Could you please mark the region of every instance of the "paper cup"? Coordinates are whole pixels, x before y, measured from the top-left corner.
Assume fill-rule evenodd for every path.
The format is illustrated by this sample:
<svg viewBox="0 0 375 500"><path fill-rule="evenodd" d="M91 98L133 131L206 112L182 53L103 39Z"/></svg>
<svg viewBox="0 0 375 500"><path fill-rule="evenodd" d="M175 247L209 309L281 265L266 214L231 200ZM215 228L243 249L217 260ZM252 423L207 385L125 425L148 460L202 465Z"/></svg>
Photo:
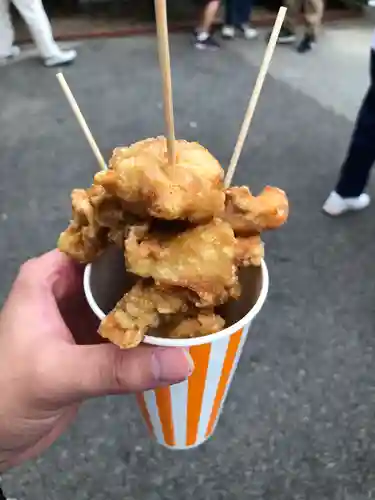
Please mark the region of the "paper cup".
<svg viewBox="0 0 375 500"><path fill-rule="evenodd" d="M158 346L187 347L194 361L195 367L193 374L184 382L171 386L145 392L137 396L138 405L151 435L161 444L172 449L181 450L196 447L203 443L213 434L240 358L243 347L254 319L261 309L266 299L269 286L269 279L266 265L264 260L260 268L249 267L241 271L240 276L243 292L238 302L233 300L224 306L220 312L229 326L223 330L207 336L189 339L171 339L156 337L149 335L145 336L144 343ZM93 264L87 265L84 276L84 290L89 304L99 319L103 319L125 292L129 290L135 282L136 278L125 271L123 253L112 247Z"/></svg>

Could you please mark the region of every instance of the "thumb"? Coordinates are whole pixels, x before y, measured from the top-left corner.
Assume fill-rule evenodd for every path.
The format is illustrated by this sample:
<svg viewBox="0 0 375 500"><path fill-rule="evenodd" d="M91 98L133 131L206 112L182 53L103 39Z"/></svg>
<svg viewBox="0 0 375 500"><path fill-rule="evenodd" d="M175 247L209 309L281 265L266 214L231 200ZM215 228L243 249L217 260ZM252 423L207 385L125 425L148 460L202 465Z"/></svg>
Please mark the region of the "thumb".
<svg viewBox="0 0 375 500"><path fill-rule="evenodd" d="M122 350L110 344L87 346L74 346L67 357L67 366L60 366L62 374L64 374L64 394L70 402L103 395L139 392L154 388L158 386L169 385L183 381L192 373L194 366L193 362L187 350L180 348L166 348L141 345L134 349Z"/></svg>

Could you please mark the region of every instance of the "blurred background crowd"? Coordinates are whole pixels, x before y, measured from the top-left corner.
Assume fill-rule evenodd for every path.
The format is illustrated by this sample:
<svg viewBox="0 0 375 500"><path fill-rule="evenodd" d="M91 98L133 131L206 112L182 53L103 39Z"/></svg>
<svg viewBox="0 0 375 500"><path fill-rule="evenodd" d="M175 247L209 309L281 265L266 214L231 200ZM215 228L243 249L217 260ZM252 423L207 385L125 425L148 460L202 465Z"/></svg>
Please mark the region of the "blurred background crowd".
<svg viewBox="0 0 375 500"><path fill-rule="evenodd" d="M57 66L73 62L77 56L74 50L62 51L55 42L49 18L52 17L57 36L70 37L90 35L96 32L100 34L122 34L153 20L153 1L143 0L137 2L113 0L68 0L62 1L44 0L0 0L0 62L4 64L20 56L20 49L14 40L28 40L31 35L46 66ZM193 0L186 2L177 0L169 4L170 19L181 29L194 26L194 46L199 49L220 49L220 41L214 35L215 28L221 25L221 35L224 40L230 40L240 35L249 40L253 40L259 35L255 25L269 22L279 4L273 0ZM318 39L321 28L325 6L329 13L343 17L359 12L362 0L293 0L287 0L288 14L279 38L279 43L297 43L296 48L301 54L310 51ZM297 41L297 27L300 21L305 27Z"/></svg>

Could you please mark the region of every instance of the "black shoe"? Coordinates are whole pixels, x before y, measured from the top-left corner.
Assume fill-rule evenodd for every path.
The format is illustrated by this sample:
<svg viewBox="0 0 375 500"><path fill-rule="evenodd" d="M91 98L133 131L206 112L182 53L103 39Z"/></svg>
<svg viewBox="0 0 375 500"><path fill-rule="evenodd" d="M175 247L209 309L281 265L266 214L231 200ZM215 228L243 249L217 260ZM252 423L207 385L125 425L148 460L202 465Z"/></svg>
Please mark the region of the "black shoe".
<svg viewBox="0 0 375 500"><path fill-rule="evenodd" d="M203 40L199 40L199 35L195 36L195 40L194 44L197 49L204 50L216 50L220 48L220 45L211 35L207 38Z"/></svg>
<svg viewBox="0 0 375 500"><path fill-rule="evenodd" d="M281 44L290 44L295 42L296 40L296 36L294 32L287 28L283 27L282 26L278 39L278 43ZM270 32L267 37L267 41L269 41L271 34Z"/></svg>
<svg viewBox="0 0 375 500"><path fill-rule="evenodd" d="M312 50L315 43L315 37L311 35L305 35L304 37L299 44L297 48L297 51L302 54L308 52Z"/></svg>

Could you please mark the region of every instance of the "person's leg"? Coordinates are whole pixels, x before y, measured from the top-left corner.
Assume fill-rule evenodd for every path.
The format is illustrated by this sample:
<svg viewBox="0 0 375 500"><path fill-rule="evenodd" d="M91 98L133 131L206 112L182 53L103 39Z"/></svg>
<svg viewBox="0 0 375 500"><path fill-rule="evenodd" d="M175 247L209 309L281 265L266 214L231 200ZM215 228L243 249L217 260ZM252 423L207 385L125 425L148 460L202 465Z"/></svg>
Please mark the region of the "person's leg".
<svg viewBox="0 0 375 500"><path fill-rule="evenodd" d="M73 61L76 55L75 51L66 51L64 52L60 50L53 37L51 25L48 19L41 0L12 0L15 6L26 23L37 47L42 57L46 62L46 64L52 66L58 64L62 64Z"/></svg>
<svg viewBox="0 0 375 500"><path fill-rule="evenodd" d="M236 11L237 17L236 22L240 25L249 23L252 6L252 0L236 0L236 7L237 13Z"/></svg>
<svg viewBox="0 0 375 500"><path fill-rule="evenodd" d="M6 59L11 55L14 38L14 32L10 16L9 9L9 0L0 0L0 59Z"/></svg>
<svg viewBox="0 0 375 500"><path fill-rule="evenodd" d="M38 49L43 58L47 58L56 54L59 50L59 49L53 38L51 26L44 10L41 0L12 0L15 6L27 25Z"/></svg>
<svg viewBox="0 0 375 500"><path fill-rule="evenodd" d="M250 20L253 2L252 0L236 0L236 23L239 28L243 33L246 39L252 39L256 38L258 34L256 30L250 26Z"/></svg>
<svg viewBox="0 0 375 500"><path fill-rule="evenodd" d="M367 206L370 200L364 191L369 179L370 171L375 161L375 54L372 50L371 55L371 81L370 86L360 108L345 160L342 166L340 176L334 192L330 196L322 209L331 215L338 215L348 210L358 210Z"/></svg>
<svg viewBox="0 0 375 500"><path fill-rule="evenodd" d="M286 16L282 27L279 34L278 43L281 44L285 44L294 43L296 40L296 31L298 15L301 9L301 4L302 0L285 0L285 5L287 8ZM270 37L271 33L269 33L268 38Z"/></svg>
<svg viewBox="0 0 375 500"><path fill-rule="evenodd" d="M222 34L223 38L229 39L233 39L235 35L235 4L236 0L225 0L225 11L224 24L222 30Z"/></svg>
<svg viewBox="0 0 375 500"><path fill-rule="evenodd" d="M202 17L201 23L197 30L196 37L195 46L200 49L211 48L215 49L219 47L219 45L212 37L210 33L220 6L220 0L210 0L205 6Z"/></svg>
<svg viewBox="0 0 375 500"><path fill-rule="evenodd" d="M324 10L324 0L305 0L305 9L304 13L306 29L306 34L309 35L315 39L318 37L321 26Z"/></svg>
<svg viewBox="0 0 375 500"><path fill-rule="evenodd" d="M371 168L375 160L375 90L372 85L367 93L360 110L357 120L356 127L353 134L347 155L343 165L339 181L335 191L343 197L357 197L363 192L367 184Z"/></svg>
<svg viewBox="0 0 375 500"><path fill-rule="evenodd" d="M297 26L297 22L298 16L301 10L302 2L301 0L287 0L286 3L287 10L283 26L292 33L295 34Z"/></svg>
<svg viewBox="0 0 375 500"><path fill-rule="evenodd" d="M304 53L309 51L313 48L313 44L315 43L318 36L321 25L324 9L324 0L305 0L304 10L305 30L305 34L302 40L297 49L299 53Z"/></svg>
<svg viewBox="0 0 375 500"><path fill-rule="evenodd" d="M202 19L201 27L201 31L208 33L210 33L212 27L214 23L220 4L220 0L212 0L207 3L207 4L204 9Z"/></svg>
<svg viewBox="0 0 375 500"><path fill-rule="evenodd" d="M236 0L226 0L225 3L225 25L230 26L234 26L235 22L234 13L235 4Z"/></svg>

